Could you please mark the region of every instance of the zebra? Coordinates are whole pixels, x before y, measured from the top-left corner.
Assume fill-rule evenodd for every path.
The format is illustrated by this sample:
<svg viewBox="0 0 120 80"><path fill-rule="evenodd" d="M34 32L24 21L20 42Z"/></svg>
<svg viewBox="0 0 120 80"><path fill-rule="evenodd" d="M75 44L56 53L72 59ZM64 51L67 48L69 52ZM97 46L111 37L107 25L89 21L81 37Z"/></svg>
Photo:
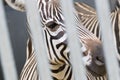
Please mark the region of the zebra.
<svg viewBox="0 0 120 80"><path fill-rule="evenodd" d="M55 30L59 25L58 24L54 23L50 22L52 25L52 27L47 27L46 27L44 31L46 39L47 46L49 50L47 51L49 52L48 56L50 61L50 65L52 73L53 80L74 80L73 77L72 73L72 69L71 64L69 60L69 50L67 50L67 43L66 38L61 43L61 40L59 39L64 39L63 37L65 37L64 35L65 35L64 31L66 31L63 29L63 32L62 32L58 30L60 32L55 36L54 32L51 32L52 30L50 32L49 28L51 29L51 28ZM83 55L84 55L83 59L85 66L86 64L87 71L86 69L87 75L88 80L99 80L104 79L102 80L107 80L106 78L106 74L104 77L103 74L105 74L105 68L101 65L105 64L100 62L105 62L101 60L104 60L103 57L99 59L99 55L100 56L103 56L103 54L101 55L102 51L101 49L102 47L101 42L95 38L93 39L92 37L92 39L85 37L85 40L81 34L82 38L82 40L84 43L87 49L84 51ZM29 39L28 46L28 50L27 48L28 53L31 53L31 55L27 60L25 65L22 71L20 78L22 78L19 80L29 79L33 80L37 80L39 79L38 76L34 76L39 74L37 74L37 69L36 69L37 64L35 60L35 58L34 49L32 45L32 41L30 40ZM58 48L58 50L52 50L56 52L51 52L51 48L53 49ZM54 25L56 24L56 27L53 28L53 25ZM81 33L83 33L86 35L89 35L83 32ZM60 41L59 43L55 42L56 41ZM57 43L56 45L52 43ZM93 65L98 65L96 66L91 66ZM51 60L51 59L55 59L56 60ZM31 74L32 76L28 75ZM60 27L63 28L64 28L65 27ZM95 45L92 44L95 43ZM59 54L59 56L56 55ZM91 60L91 59L92 59L92 63ZM30 73L33 72L32 74ZM59 50L60 48L60 52ZM93 58L89 58L91 57ZM27 71L27 75L26 73ZM48 26L48 23L47 25ZM53 47L50 47L51 46ZM93 71L95 72L92 72ZM100 74L97 74L98 73Z"/></svg>
<svg viewBox="0 0 120 80"><path fill-rule="evenodd" d="M75 3L76 13L78 13L79 17L81 20L81 21L85 28L86 28L91 32L94 34L101 40L101 33L99 32L101 32L98 19L97 17L97 13L96 13L95 9L94 9L86 4L82 3L75 2L77 3ZM115 40L116 47L118 55L117 53L117 56L119 63L120 61L120 27L119 22L120 18L119 20L120 12L120 0L116 0L116 2L114 10L112 10L110 15L112 26L113 33Z"/></svg>
<svg viewBox="0 0 120 80"><path fill-rule="evenodd" d="M54 80L74 80L73 77L74 79L72 72L72 67L69 58L69 50L67 46L67 42L66 31L63 21L64 23L64 18L61 11L60 6L55 0L50 0L46 1L38 0L38 5L41 17L42 17L43 29L44 35L46 40L45 41L47 46L48 52L48 56L50 64L51 74ZM78 32L78 36L81 42L83 43L86 50L83 50L83 56L84 54L83 60L86 66L87 76L88 80L101 80L101 79L105 80L107 79L106 76L105 64L103 54L102 44L98 38L90 32L83 27L82 26L82 25L79 26L80 23L79 23L77 28ZM27 49L27 57L26 62L21 73L20 80L28 79L33 80L39 80L37 69L36 67L37 65L35 58L35 52L34 47L32 44L32 35L30 35L31 39L29 39ZM22 6L23 7L18 10L23 9L25 10L24 5L22 4L19 5L17 4L18 7ZM17 1L13 0L11 3L10 5L15 2L19 2L20 0ZM50 13L47 13L49 9ZM79 20L76 21L80 21L78 18L75 18ZM28 23L28 27L29 29L29 25ZM29 23L29 18L28 21ZM14 5L16 6L16 4ZM16 9L18 8L14 8ZM94 46L93 44L94 42ZM10 0L9 1L10 3ZM30 34L30 31L29 32Z"/></svg>

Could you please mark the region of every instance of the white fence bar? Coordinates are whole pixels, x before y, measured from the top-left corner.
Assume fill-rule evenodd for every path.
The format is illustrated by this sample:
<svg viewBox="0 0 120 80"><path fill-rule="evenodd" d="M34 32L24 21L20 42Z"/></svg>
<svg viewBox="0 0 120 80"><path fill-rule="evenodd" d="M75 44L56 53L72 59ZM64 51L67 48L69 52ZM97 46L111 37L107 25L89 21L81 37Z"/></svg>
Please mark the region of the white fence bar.
<svg viewBox="0 0 120 80"><path fill-rule="evenodd" d="M3 4L2 0L0 0L0 19L1 17L0 22L0 56L1 60L0 58L2 65L4 75L4 79L7 80L18 80L16 68L14 60L13 53L10 40L9 35L8 28L7 30L7 25L5 17L5 12L4 11Z"/></svg>
<svg viewBox="0 0 120 80"><path fill-rule="evenodd" d="M65 23L67 30L66 30L68 34L68 44L70 48L70 51L71 55L70 53L71 62L73 67L73 71L75 79L76 80L87 80L86 76L85 75L85 68L82 61L82 54L81 49L80 51L81 45L79 41L78 42L77 29L76 31L75 17L74 19L75 16L73 12L74 11L74 7L72 1L73 0L61 0L61 4L63 12L63 14L65 17Z"/></svg>
<svg viewBox="0 0 120 80"><path fill-rule="evenodd" d="M47 53L45 47L44 40L43 42L44 37L43 39L42 27L40 22L41 20L40 21L40 16L38 11L37 4L36 0L26 0L26 5L27 13L28 21L30 26L31 34L32 32L32 37L35 49L36 59L37 57L38 68L40 80L52 80L50 76L49 63L48 65Z"/></svg>
<svg viewBox="0 0 120 80"><path fill-rule="evenodd" d="M109 6L108 2L109 4L108 0L95 0L96 2L96 6L98 14L98 17L100 22L102 37L103 44L105 55L105 57L107 69L109 80L120 80L119 68L116 56L116 52L117 52L115 48L116 48L115 46L113 34L112 35L113 31L112 33L112 27L110 22L110 18L109 14L110 14Z"/></svg>

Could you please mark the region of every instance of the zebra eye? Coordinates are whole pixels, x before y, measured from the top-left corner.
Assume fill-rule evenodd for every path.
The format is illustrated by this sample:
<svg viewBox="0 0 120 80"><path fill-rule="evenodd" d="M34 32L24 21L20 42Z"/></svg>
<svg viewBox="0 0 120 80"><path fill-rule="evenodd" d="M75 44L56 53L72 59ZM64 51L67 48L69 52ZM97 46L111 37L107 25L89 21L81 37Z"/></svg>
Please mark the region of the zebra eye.
<svg viewBox="0 0 120 80"><path fill-rule="evenodd" d="M58 24L54 22L53 22L48 25L46 26L51 29L55 28Z"/></svg>
<svg viewBox="0 0 120 80"><path fill-rule="evenodd" d="M49 21L46 25L46 27L48 27L51 31L55 31L59 28L59 24L55 23L57 22L52 21L50 23Z"/></svg>

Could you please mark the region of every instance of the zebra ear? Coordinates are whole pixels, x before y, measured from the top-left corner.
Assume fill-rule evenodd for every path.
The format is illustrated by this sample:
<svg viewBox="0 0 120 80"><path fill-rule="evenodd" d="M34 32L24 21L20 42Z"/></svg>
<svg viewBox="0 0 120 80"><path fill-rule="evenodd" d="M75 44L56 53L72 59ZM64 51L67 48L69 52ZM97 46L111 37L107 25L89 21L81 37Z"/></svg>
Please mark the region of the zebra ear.
<svg viewBox="0 0 120 80"><path fill-rule="evenodd" d="M25 11L25 0L4 0L10 7L18 11L22 11L21 12Z"/></svg>

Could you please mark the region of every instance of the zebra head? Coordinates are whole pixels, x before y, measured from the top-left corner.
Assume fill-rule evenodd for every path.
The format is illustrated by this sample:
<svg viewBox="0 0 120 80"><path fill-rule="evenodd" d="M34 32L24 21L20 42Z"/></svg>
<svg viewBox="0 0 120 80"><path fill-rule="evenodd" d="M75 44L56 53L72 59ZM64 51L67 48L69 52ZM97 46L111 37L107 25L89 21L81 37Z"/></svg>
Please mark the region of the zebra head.
<svg viewBox="0 0 120 80"><path fill-rule="evenodd" d="M56 64L59 63L63 63L67 64L71 63L69 61L69 50L67 46L67 39L66 32L64 26L63 26L55 21L51 20L50 20L46 23L46 27L44 28L46 40L47 46L49 53L49 57L54 60L52 61ZM83 53L84 56L83 57L84 64L86 65L87 70L88 70L94 75L95 73L95 76L101 76L106 74L105 65L105 63L103 53L102 43L98 40L99 41L95 40L84 39L85 42L83 44L85 45L85 49L86 49ZM54 55L54 56L52 55L53 53Z"/></svg>
<svg viewBox="0 0 120 80"><path fill-rule="evenodd" d="M86 43L85 42L86 49L83 53L84 55L83 60L86 67L94 76L102 76L106 74L105 65L104 56L103 52L104 53L102 45L103 44L99 41L89 40L90 39L86 40L85 39Z"/></svg>

